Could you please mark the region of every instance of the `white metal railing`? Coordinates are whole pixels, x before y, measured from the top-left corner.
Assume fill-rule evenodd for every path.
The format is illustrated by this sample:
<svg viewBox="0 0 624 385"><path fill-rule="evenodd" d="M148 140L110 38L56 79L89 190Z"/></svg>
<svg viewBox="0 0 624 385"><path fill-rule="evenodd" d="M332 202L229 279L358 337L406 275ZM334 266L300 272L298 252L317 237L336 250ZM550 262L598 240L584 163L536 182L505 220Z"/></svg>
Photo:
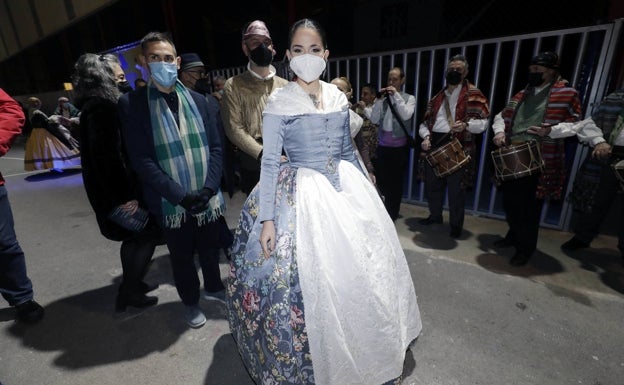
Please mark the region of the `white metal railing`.
<svg viewBox="0 0 624 385"><path fill-rule="evenodd" d="M347 76L354 88L354 95L359 95L361 86L366 83L372 83L379 88L385 86L388 71L395 66L402 67L407 75L404 91L415 96L417 105L412 124L413 132L421 121L428 100L443 87L446 63L455 54L466 55L470 65L468 79L479 87L488 98L491 110L490 122L516 92L524 88L530 59L540 51L555 51L561 56L561 73L580 92L584 115L591 115L592 106L604 97L609 84L614 58L622 32L622 18L612 23L585 27L433 46L344 57L330 58L323 78L328 81L338 76ZM478 168L474 189L469 190L466 209L473 214L499 218L504 216L500 196L492 181L493 167L489 154L492 149L491 132L490 128L476 139ZM557 202L545 202L540 225L560 229L568 228L571 212L569 204L564 200ZM426 204L422 182L415 179L418 152L412 149L404 194L405 203ZM576 173L588 151L573 138L567 141L567 156L570 173L567 179L566 193L570 190ZM233 76L244 71L245 66L214 70L211 75ZM278 71L285 76L286 63L277 63Z"/></svg>

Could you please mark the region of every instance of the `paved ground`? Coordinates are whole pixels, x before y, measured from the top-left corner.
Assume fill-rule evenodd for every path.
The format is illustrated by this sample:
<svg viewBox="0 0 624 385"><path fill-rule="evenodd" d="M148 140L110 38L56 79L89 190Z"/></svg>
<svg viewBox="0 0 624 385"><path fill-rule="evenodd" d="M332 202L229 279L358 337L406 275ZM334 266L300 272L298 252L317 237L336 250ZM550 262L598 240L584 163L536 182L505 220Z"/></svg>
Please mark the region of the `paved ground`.
<svg viewBox="0 0 624 385"><path fill-rule="evenodd" d="M542 229L536 256L527 267L513 268L507 264L511 250L494 250L490 244L506 231L505 222L471 216L466 218L466 230L459 241L449 238L447 225L419 226L416 221L427 214L423 207L404 205L397 226L418 294L425 329L405 362L405 385L503 384L560 385L582 384L624 385L624 272L612 237L599 237L588 250L565 255L558 248L571 234ZM145 310L114 314L113 302L121 271L118 256L119 244L105 239L99 234L93 214L86 199L79 169L60 175L22 172L23 146L19 144L0 161L0 170L5 174L19 239L26 253L29 274L34 283L37 298L46 308L46 318L30 328L14 322L13 310L0 301L0 381L5 385L58 384L110 384L149 385L172 384L251 385L228 330L224 307L215 302L201 301L209 320L202 329L189 330L182 319L183 308L173 287L165 247L158 247L147 281L159 283L159 305ZM233 228L244 197L239 192L230 202L227 221ZM223 259L222 272L225 278L228 264Z"/></svg>

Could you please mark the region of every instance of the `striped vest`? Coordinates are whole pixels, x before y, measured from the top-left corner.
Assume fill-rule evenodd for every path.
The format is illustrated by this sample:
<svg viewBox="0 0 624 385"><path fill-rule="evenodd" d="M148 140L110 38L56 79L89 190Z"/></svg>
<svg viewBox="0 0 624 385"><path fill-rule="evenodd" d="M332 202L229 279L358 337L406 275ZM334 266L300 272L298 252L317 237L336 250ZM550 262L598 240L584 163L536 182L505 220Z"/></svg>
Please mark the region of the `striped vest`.
<svg viewBox="0 0 624 385"><path fill-rule="evenodd" d="M544 137L541 143L541 152L545 165L545 170L540 176L536 196L540 199L549 199L558 200L562 198L563 188L566 174L565 165L565 151L563 139L552 139L548 137ZM550 88L545 112L541 123L553 125L562 122L571 122L578 121L581 114L581 105L578 93L574 88L569 86L567 81L561 80L552 84ZM532 93L533 88L528 88L515 94L501 113L505 124L505 132L507 136L511 136L514 119L517 108L521 105L529 89Z"/></svg>

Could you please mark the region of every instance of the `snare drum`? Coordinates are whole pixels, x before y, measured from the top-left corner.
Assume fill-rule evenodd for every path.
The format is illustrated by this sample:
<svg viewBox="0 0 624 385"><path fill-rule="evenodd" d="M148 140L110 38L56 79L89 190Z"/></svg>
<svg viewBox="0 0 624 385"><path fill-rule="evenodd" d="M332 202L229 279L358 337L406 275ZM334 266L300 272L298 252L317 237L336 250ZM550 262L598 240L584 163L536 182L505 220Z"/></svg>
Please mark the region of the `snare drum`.
<svg viewBox="0 0 624 385"><path fill-rule="evenodd" d="M470 161L471 157L465 153L461 144L457 138L454 138L453 140L427 154L426 159L431 166L436 176L441 178L453 174Z"/></svg>
<svg viewBox="0 0 624 385"><path fill-rule="evenodd" d="M491 154L495 168L495 173L497 178L502 181L516 179L540 173L544 170L544 163L541 156L539 142L532 140L518 145L505 146L495 150Z"/></svg>
<svg viewBox="0 0 624 385"><path fill-rule="evenodd" d="M623 191L624 189L624 160L621 160L611 165L615 173L616 178L617 178L620 183L620 186Z"/></svg>

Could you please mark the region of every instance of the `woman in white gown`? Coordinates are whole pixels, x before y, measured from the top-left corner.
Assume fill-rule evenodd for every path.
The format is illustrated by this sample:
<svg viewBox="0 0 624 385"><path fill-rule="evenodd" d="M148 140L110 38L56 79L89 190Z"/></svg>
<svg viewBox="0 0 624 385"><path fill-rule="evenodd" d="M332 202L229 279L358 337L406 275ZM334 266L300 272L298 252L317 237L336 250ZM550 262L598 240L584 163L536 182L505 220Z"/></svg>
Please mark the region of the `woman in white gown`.
<svg viewBox="0 0 624 385"><path fill-rule="evenodd" d="M325 67L328 54L323 33L314 21L303 19L292 25L288 55L296 80L271 94L264 112L263 129L263 152L260 182L245 202L235 234L227 291L228 319L242 358L254 381L259 384L375 385L400 383L405 355L409 345L420 333L421 321L412 279L394 227L373 185L368 181L355 157L350 136L348 104L345 96L333 85L318 80ZM289 162L282 160L282 150Z"/></svg>

